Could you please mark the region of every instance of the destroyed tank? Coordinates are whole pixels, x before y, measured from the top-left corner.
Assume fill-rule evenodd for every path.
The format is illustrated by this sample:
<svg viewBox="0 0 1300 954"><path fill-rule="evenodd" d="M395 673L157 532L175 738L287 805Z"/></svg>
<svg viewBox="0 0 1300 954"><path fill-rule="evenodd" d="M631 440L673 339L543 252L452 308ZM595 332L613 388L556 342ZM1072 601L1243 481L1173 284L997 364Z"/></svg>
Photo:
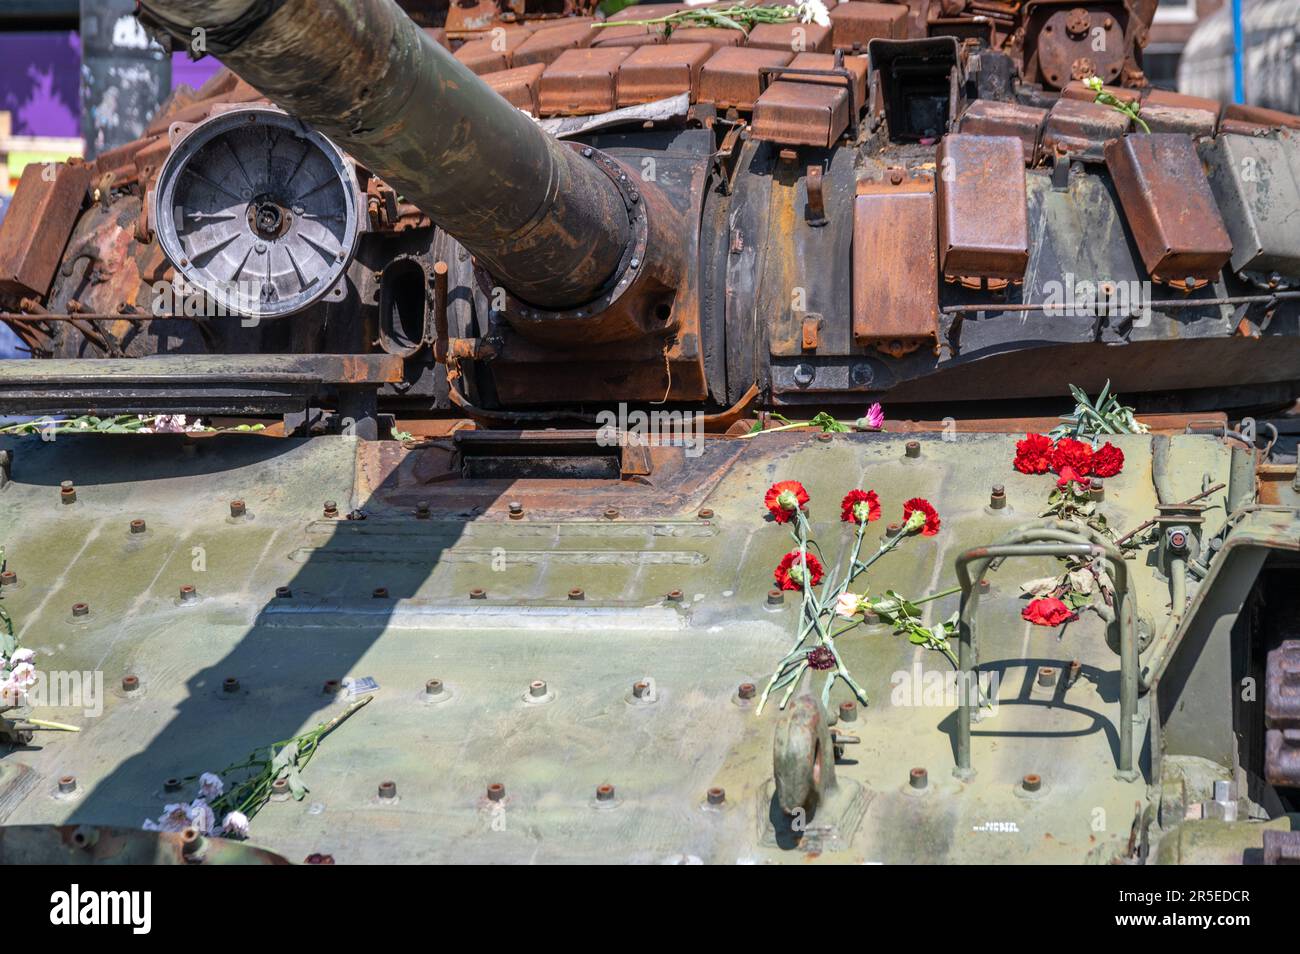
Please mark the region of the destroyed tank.
<svg viewBox="0 0 1300 954"><path fill-rule="evenodd" d="M142 0L139 21L157 38L227 67L201 89L173 93L142 139L83 162L27 167L0 232L0 314L33 356L0 366L0 412L41 418L0 439L9 676L20 645L50 674L2 724L14 750L0 761L0 857L93 861L780 861L1200 863L1300 857L1297 416L1300 381L1300 117L1150 88L1140 66L1155 0L957 0L788 6L644 4L606 15L579 5L453 1L438 24L416 25L393 0ZM327 727L251 788L227 775L213 805L254 815L247 843L193 806L194 778L317 725Z"/></svg>

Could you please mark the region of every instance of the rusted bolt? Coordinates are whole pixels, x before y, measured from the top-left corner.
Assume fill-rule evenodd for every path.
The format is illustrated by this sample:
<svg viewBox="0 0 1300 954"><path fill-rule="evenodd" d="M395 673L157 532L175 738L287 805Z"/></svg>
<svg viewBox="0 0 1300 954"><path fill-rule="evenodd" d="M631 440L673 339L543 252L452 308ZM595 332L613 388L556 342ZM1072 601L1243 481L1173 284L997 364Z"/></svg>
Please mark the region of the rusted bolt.
<svg viewBox="0 0 1300 954"><path fill-rule="evenodd" d="M304 863L308 865L333 865L336 863L334 858L331 854L313 853L307 856Z"/></svg>
<svg viewBox="0 0 1300 954"><path fill-rule="evenodd" d="M605 783L600 785L596 789L595 796L598 801L610 801L614 800L615 794L615 787L611 784Z"/></svg>
<svg viewBox="0 0 1300 954"><path fill-rule="evenodd" d="M175 777L171 777L164 780L163 786L164 792L175 792L180 790L182 786L182 779Z"/></svg>
<svg viewBox="0 0 1300 954"><path fill-rule="evenodd" d="M1042 778L1037 774L1031 774L1024 775L1021 785L1024 791L1029 792L1036 792L1040 790L1042 785Z"/></svg>
<svg viewBox="0 0 1300 954"><path fill-rule="evenodd" d="M341 690L341 680L337 679L329 679L324 682L322 688L322 693L328 695L335 695Z"/></svg>
<svg viewBox="0 0 1300 954"><path fill-rule="evenodd" d="M231 517L237 518L242 517L246 514L246 507L245 502L241 499L230 500L229 506Z"/></svg>
<svg viewBox="0 0 1300 954"><path fill-rule="evenodd" d="M584 590L580 588L573 588L568 591L568 598L571 600L583 600L585 596Z"/></svg>
<svg viewBox="0 0 1300 954"><path fill-rule="evenodd" d="M522 519L524 513L524 509L522 504L516 501L512 501L508 503L509 519Z"/></svg>
<svg viewBox="0 0 1300 954"><path fill-rule="evenodd" d="M337 502L332 500L328 500L324 502L323 513L324 517L331 518L338 516L338 509Z"/></svg>
<svg viewBox="0 0 1300 954"><path fill-rule="evenodd" d="M429 504L425 502L421 502L416 505L415 513L416 517L422 519L427 519L430 514Z"/></svg>
<svg viewBox="0 0 1300 954"><path fill-rule="evenodd" d="M990 507L993 509L1003 509L1006 505L1006 496L1004 486L1000 484L996 484L992 486L990 496Z"/></svg>
<svg viewBox="0 0 1300 954"><path fill-rule="evenodd" d="M58 791L62 794L69 794L75 791L77 787L77 780L75 776L71 775L65 775L60 778L58 782Z"/></svg>
<svg viewBox="0 0 1300 954"><path fill-rule="evenodd" d="M548 692L548 687L546 682L542 680L533 680L529 686L529 695L534 698L540 698L546 696Z"/></svg>
<svg viewBox="0 0 1300 954"><path fill-rule="evenodd" d="M469 592L469 597L473 600L483 600L487 598L487 593L483 588L474 587Z"/></svg>
<svg viewBox="0 0 1300 954"><path fill-rule="evenodd" d="M1091 24L1091 20L1087 10L1081 7L1072 9L1066 16L1066 29L1069 34L1077 39L1087 33Z"/></svg>
<svg viewBox="0 0 1300 954"><path fill-rule="evenodd" d="M395 781L387 780L381 782L378 787L378 796L382 799L392 799L396 797L397 791Z"/></svg>
<svg viewBox="0 0 1300 954"><path fill-rule="evenodd" d="M427 681L425 687L425 696L434 697L441 695L445 690L443 682L439 679L434 678Z"/></svg>
<svg viewBox="0 0 1300 954"><path fill-rule="evenodd" d="M858 714L856 703L850 700L842 702L839 707L839 720L845 722L853 722L857 720Z"/></svg>
<svg viewBox="0 0 1300 954"><path fill-rule="evenodd" d="M204 844L204 839L201 833L198 829L191 827L187 827L181 833L181 838L180 836L182 855L189 856L197 855L201 850Z"/></svg>
<svg viewBox="0 0 1300 954"><path fill-rule="evenodd" d="M292 597L292 592L290 587L286 586L281 586L276 588L275 595L277 598L286 599Z"/></svg>
<svg viewBox="0 0 1300 954"><path fill-rule="evenodd" d="M381 599L388 599L389 593L386 587L376 587L372 592L372 598Z"/></svg>
<svg viewBox="0 0 1300 954"><path fill-rule="evenodd" d="M1080 660L1072 660L1069 667L1066 679L1066 687L1073 686L1080 675L1082 666Z"/></svg>
<svg viewBox="0 0 1300 954"><path fill-rule="evenodd" d="M649 695L650 689L649 683L645 681L639 681L633 684L632 692L634 697L638 699L644 699Z"/></svg>
<svg viewBox="0 0 1300 954"><path fill-rule="evenodd" d="M919 441L908 441L905 445L905 456L909 458L919 458L921 451L921 447Z"/></svg>
<svg viewBox="0 0 1300 954"><path fill-rule="evenodd" d="M60 497L63 504L70 504L75 502L77 498L77 493L74 485L71 480L61 482Z"/></svg>
<svg viewBox="0 0 1300 954"><path fill-rule="evenodd" d="M130 533L135 534L144 533L146 530L146 522L142 519L134 519L130 521L129 527Z"/></svg>
<svg viewBox="0 0 1300 954"><path fill-rule="evenodd" d="M889 537L893 537L899 535L902 530L902 525L897 523L892 523L887 526L886 532Z"/></svg>
<svg viewBox="0 0 1300 954"><path fill-rule="evenodd" d="M290 795L290 788L287 779L283 778L278 778L273 781L271 788L271 795L272 799L279 801L287 800Z"/></svg>
<svg viewBox="0 0 1300 954"><path fill-rule="evenodd" d="M1040 667L1037 674L1037 683L1040 687L1047 688L1053 687L1057 684L1058 671L1052 667Z"/></svg>
<svg viewBox="0 0 1300 954"><path fill-rule="evenodd" d="M197 600L198 596L196 589L192 584L186 584L179 587L179 596L182 601L189 602Z"/></svg>
<svg viewBox="0 0 1300 954"><path fill-rule="evenodd" d="M1104 497L1104 482L1102 478L1096 477L1090 479L1089 488L1089 497L1093 500L1102 500Z"/></svg>
<svg viewBox="0 0 1300 954"><path fill-rule="evenodd" d="M726 793L724 788L720 787L710 787L706 793L706 798L707 804L714 806L719 806L725 803L726 799Z"/></svg>
<svg viewBox="0 0 1300 954"><path fill-rule="evenodd" d="M229 693L234 693L240 690L240 681L235 677L232 676L224 678L222 686L224 692Z"/></svg>
<svg viewBox="0 0 1300 954"><path fill-rule="evenodd" d="M832 438L830 433L826 432L822 432L817 435L817 440L822 443L829 443Z"/></svg>
<svg viewBox="0 0 1300 954"><path fill-rule="evenodd" d="M84 617L89 615L90 609L87 603L79 602L72 605L72 615L75 617Z"/></svg>
<svg viewBox="0 0 1300 954"><path fill-rule="evenodd" d="M666 595L666 599L671 602L680 602L683 600L684 596L683 592L678 589L670 590Z"/></svg>
<svg viewBox="0 0 1300 954"><path fill-rule="evenodd" d="M909 784L911 788L920 790L928 787L928 771L923 767L915 767L910 770L909 775Z"/></svg>
<svg viewBox="0 0 1300 954"><path fill-rule="evenodd" d="M897 168L890 168L888 175L890 183L897 186L903 182L904 174L902 170Z"/></svg>
<svg viewBox="0 0 1300 954"><path fill-rule="evenodd" d="M737 695L739 699L748 700L755 698L756 694L756 686L752 683L741 683L737 690Z"/></svg>
<svg viewBox="0 0 1300 954"><path fill-rule="evenodd" d="M978 590L982 594L987 594L991 589L991 582L987 579L982 578L979 582Z"/></svg>
<svg viewBox="0 0 1300 954"><path fill-rule="evenodd" d="M767 598L768 605L781 605L784 600L784 594L782 590L774 588L768 591Z"/></svg>
<svg viewBox="0 0 1300 954"><path fill-rule="evenodd" d="M606 519L613 520L618 518L620 514L617 508L609 507L604 512L604 516Z"/></svg>
<svg viewBox="0 0 1300 954"><path fill-rule="evenodd" d="M505 796L505 786L501 783L495 782L488 785L486 790L487 798L491 801L502 801Z"/></svg>
<svg viewBox="0 0 1300 954"><path fill-rule="evenodd" d="M0 573L0 586L14 586L18 581L16 572L11 570L6 570Z"/></svg>
<svg viewBox="0 0 1300 954"><path fill-rule="evenodd" d="M715 514L711 508L703 508L698 511L698 518L704 520L709 520L713 518Z"/></svg>
<svg viewBox="0 0 1300 954"><path fill-rule="evenodd" d="M139 677L133 674L124 675L121 681L121 687L124 692L133 692L138 690L140 684Z"/></svg>

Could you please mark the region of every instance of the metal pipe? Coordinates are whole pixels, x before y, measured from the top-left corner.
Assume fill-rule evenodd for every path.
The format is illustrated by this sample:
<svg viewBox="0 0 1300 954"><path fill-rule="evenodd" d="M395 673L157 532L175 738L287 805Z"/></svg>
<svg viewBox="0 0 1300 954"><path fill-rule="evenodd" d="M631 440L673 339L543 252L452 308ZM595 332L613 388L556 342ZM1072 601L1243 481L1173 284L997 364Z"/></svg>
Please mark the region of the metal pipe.
<svg viewBox="0 0 1300 954"><path fill-rule="evenodd" d="M1060 521L1045 521L1016 530L994 545L970 549L957 557L955 568L962 592L959 614L959 663L963 684L959 696L957 777L967 779L975 775L971 763L971 708L969 690L977 677L975 670L977 649L975 624L979 598L978 586L994 559L1016 556L1088 556L1107 559L1115 589L1116 611L1114 625L1118 627L1121 675L1118 776L1126 780L1136 779L1133 724L1137 706L1138 668L1136 617L1129 594L1127 569L1122 555L1115 546L1093 531L1083 532L1075 525ZM977 562L976 574L973 578L968 566Z"/></svg>
<svg viewBox="0 0 1300 954"><path fill-rule="evenodd" d="M462 243L511 293L537 307L564 310L596 299L618 271L631 233L627 209L614 182L575 150L551 137L436 43L390 0L143 0L141 16L189 44L196 30L204 32L206 49L285 111L315 127L424 211L438 225Z"/></svg>

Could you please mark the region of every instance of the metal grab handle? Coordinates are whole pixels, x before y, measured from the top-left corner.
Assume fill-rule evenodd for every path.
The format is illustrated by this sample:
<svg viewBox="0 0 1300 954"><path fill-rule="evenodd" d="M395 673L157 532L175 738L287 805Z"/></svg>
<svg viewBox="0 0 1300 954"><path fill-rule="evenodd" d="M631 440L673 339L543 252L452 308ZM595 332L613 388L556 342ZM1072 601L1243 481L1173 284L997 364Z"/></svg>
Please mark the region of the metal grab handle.
<svg viewBox="0 0 1300 954"><path fill-rule="evenodd" d="M962 589L959 616L960 653L959 660L963 690L960 694L958 720L958 762L954 775L967 780L975 775L971 765L971 686L975 683L976 619L979 597L978 586L994 559L1007 557L1064 556L1104 557L1109 564L1116 597L1116 612L1113 624L1119 628L1121 678L1118 776L1128 782L1136 778L1133 722L1137 707L1138 667L1136 616L1129 596L1127 567L1118 548L1095 531L1082 532L1076 525L1060 521L1044 521L1018 529L993 545L974 548L959 555L954 566ZM977 563L976 573L973 580L968 566Z"/></svg>

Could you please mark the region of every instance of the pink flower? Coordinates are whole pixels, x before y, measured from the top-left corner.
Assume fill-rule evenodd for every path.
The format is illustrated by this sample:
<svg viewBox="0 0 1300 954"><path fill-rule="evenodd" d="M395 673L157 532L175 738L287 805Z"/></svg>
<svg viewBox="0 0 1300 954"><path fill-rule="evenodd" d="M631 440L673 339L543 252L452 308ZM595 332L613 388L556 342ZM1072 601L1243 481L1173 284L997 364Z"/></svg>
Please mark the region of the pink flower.
<svg viewBox="0 0 1300 954"><path fill-rule="evenodd" d="M835 609L836 614L847 618L851 618L859 613L861 609L861 603L862 597L847 592L840 595L837 599Z"/></svg>
<svg viewBox="0 0 1300 954"><path fill-rule="evenodd" d="M866 416L858 421L858 426L863 429L872 430L879 430L883 427L884 421L884 413L881 404L877 402L872 405L868 410Z"/></svg>
<svg viewBox="0 0 1300 954"><path fill-rule="evenodd" d="M249 819L240 811L231 811L225 817L222 824L222 830L227 834L242 838L247 836L249 831Z"/></svg>
<svg viewBox="0 0 1300 954"><path fill-rule="evenodd" d="M223 793L224 785L220 777L214 773L206 772L201 775L199 780L198 797L205 800L215 799Z"/></svg>

